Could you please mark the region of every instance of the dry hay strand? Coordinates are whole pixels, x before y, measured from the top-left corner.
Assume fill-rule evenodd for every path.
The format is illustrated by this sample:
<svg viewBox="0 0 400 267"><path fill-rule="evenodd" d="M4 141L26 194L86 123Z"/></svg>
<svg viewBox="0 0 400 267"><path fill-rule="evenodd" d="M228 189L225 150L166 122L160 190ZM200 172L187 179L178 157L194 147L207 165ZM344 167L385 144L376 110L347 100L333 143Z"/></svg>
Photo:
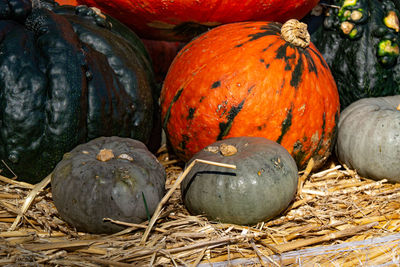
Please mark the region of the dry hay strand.
<svg viewBox="0 0 400 267"><path fill-rule="evenodd" d="M48 177L36 186L0 175L0 265L83 266L223 266L230 264L234 266L296 266L300 265L349 266L359 265L372 266L383 264L400 264L400 184L390 184L386 180L374 181L361 177L354 171L331 160L329 166L318 172L312 174L312 162L304 172L298 172L300 177L297 197L280 217L251 226L245 226L209 221L205 217L190 215L184 207L180 199L179 180L184 175L183 164L171 155L166 148L162 147L157 154L159 161L165 166L167 174L166 188L168 196L163 199L151 221L138 224L118 221L111 218L104 218L114 223L126 226L123 231L110 235L97 235L78 232L60 218L53 203Z"/></svg>

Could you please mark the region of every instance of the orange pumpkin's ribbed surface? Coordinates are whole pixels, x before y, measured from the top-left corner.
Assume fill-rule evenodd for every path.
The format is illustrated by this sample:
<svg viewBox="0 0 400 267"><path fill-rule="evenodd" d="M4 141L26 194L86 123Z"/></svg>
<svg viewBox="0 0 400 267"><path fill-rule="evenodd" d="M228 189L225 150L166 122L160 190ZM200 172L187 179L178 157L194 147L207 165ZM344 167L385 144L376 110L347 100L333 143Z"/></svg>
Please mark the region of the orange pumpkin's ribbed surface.
<svg viewBox="0 0 400 267"><path fill-rule="evenodd" d="M192 31L204 31L204 28L232 22L264 20L265 21L276 21L283 22L291 18L301 19L320 1L316 0L250 0L246 1L234 0L227 1L217 0L125 0L115 0L111 1L99 0L78 0L79 3L100 8L104 12L114 17L135 31L140 37L148 39L169 40L177 40L188 41L196 34Z"/></svg>
<svg viewBox="0 0 400 267"><path fill-rule="evenodd" d="M184 160L188 160L195 153L215 141L230 137L245 136L260 136L276 141L285 147L294 157L300 168L304 167L308 160L313 156L317 163L322 163L330 153L336 133L336 127L339 114L339 98L335 82L327 65L313 44L304 49L285 42L280 33L281 24L269 22L245 22L224 25L209 31L186 45L172 63L162 88L161 99L163 125L169 140L177 155Z"/></svg>

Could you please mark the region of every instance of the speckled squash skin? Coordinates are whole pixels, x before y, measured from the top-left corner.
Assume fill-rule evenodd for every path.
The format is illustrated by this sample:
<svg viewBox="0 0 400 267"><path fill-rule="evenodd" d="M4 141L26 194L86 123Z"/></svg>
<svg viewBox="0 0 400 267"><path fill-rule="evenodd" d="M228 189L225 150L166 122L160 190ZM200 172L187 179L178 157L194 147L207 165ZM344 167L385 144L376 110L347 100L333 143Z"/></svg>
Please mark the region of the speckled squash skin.
<svg viewBox="0 0 400 267"><path fill-rule="evenodd" d="M50 173L63 154L79 144L100 136L120 136L134 138L149 145L153 127L154 97L159 94L156 89L150 58L139 38L126 27L111 17L106 17L85 6L75 7L60 6L51 1L41 1L39 7L32 8L32 1L3 1L5 5L0 5L0 105L0 158L18 175L19 179L33 183L37 182ZM8 170L1 164L0 169Z"/></svg>
<svg viewBox="0 0 400 267"><path fill-rule="evenodd" d="M374 98L363 98L353 103L345 109L341 114L338 126L338 137L336 147L336 153L339 161L351 168L356 170L361 176L377 180L386 179L392 182L400 182L400 95Z"/></svg>
<svg viewBox="0 0 400 267"><path fill-rule="evenodd" d="M291 44L283 39L280 32L282 24L271 22L245 22L223 25L215 28L193 40L184 47L174 60L165 79L161 93L161 109L163 126L171 146L180 158L187 161L197 152L213 142L231 137L246 136L260 136L277 142L287 149L298 163L299 169L303 169L310 158L314 159L316 169L324 162L331 152L336 135L337 120L339 116L339 98L335 82L326 63L312 43L304 48Z"/></svg>
<svg viewBox="0 0 400 267"><path fill-rule="evenodd" d="M298 178L296 163L287 150L275 142L261 137L235 137L216 142L198 152L191 160L200 159L235 165L237 169L230 169L201 163L195 164L181 184L182 197L185 207L193 214L202 214L213 220L229 223L253 225L259 222L268 220L280 214L290 204L296 193ZM224 155L222 146L232 146L238 151L232 155Z"/></svg>
<svg viewBox="0 0 400 267"><path fill-rule="evenodd" d="M399 1L385 0L381 1L375 0L360 0L352 1L334 0L329 3L340 8L329 8L322 24L312 35L312 41L324 57L329 66L336 81L339 92L341 107L343 109L353 102L361 98L376 97L400 94L400 70L399 57L400 53L399 16L400 5Z"/></svg>
<svg viewBox="0 0 400 267"><path fill-rule="evenodd" d="M80 231L95 233L113 233L123 229L125 227L102 220L104 218L110 218L127 222L140 223L148 219L148 215L151 216L164 194L164 188L166 176L164 168L142 142L128 138L112 137L101 137L84 144L79 145L71 151L65 154L54 170L51 180L52 194L55 206L63 219ZM114 157L105 161L98 160L98 154L104 148L112 151ZM147 205L149 214L146 213L145 201Z"/></svg>
<svg viewBox="0 0 400 267"><path fill-rule="evenodd" d="M199 34L215 26L228 23L244 21L277 21L282 23L291 18L300 19L308 13L318 2L318 0L262 0L234 1L204 0L177 0L171 1L149 0L115 0L111 1L99 0L77 0L78 3L98 7L104 12L118 19L136 32L142 38L158 40L179 41L188 41Z"/></svg>

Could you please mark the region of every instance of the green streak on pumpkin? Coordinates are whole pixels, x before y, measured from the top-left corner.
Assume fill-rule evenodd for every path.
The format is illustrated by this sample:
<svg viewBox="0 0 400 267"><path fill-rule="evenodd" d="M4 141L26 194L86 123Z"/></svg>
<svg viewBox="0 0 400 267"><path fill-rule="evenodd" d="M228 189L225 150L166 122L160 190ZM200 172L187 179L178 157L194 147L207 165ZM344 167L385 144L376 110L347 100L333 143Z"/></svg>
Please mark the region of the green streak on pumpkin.
<svg viewBox="0 0 400 267"><path fill-rule="evenodd" d="M217 140L222 140L229 132L233 124L234 119L241 110L242 109L244 104L247 97L247 95L239 104L238 106L232 106L228 113L227 118L227 122L219 124L220 132L218 136L217 135ZM255 86L256 85L254 85L253 85L248 88L249 89L247 91L249 95Z"/></svg>
<svg viewBox="0 0 400 267"><path fill-rule="evenodd" d="M290 80L290 85L295 88L298 89L299 85L300 85L302 80L302 76L304 72L304 63L303 58L301 53L300 56L294 69L292 73L291 82Z"/></svg>
<svg viewBox="0 0 400 267"><path fill-rule="evenodd" d="M227 117L227 122L219 124L220 132L218 136L217 135L217 140L222 140L229 132L233 124L234 119L241 110L243 107L245 100L244 100L237 106L233 106L229 111Z"/></svg>
<svg viewBox="0 0 400 267"><path fill-rule="evenodd" d="M164 130L167 130L167 125L169 120L172 107L174 103L178 100L182 93L183 89L183 88L179 90L178 90L170 104L167 111L164 119L163 126Z"/></svg>
<svg viewBox="0 0 400 267"><path fill-rule="evenodd" d="M307 62L308 67L308 71L311 72L315 73L316 76L318 76L318 73L317 68L313 59L311 56L310 52L308 50L304 50L304 54Z"/></svg>
<svg viewBox="0 0 400 267"><path fill-rule="evenodd" d="M287 48L289 45L289 43L285 43L285 44L279 47L278 48L275 52L276 52L276 54L275 58L278 59L284 59L287 64L288 64L287 61L287 57L286 52Z"/></svg>
<svg viewBox="0 0 400 267"><path fill-rule="evenodd" d="M194 108L189 108L189 113L187 117L187 120L189 120L193 119L194 115L196 109Z"/></svg>
<svg viewBox="0 0 400 267"><path fill-rule="evenodd" d="M264 125L257 126L257 130L262 131L266 126L266 124L262 124Z"/></svg>
<svg viewBox="0 0 400 267"><path fill-rule="evenodd" d="M284 136L288 131L292 123L292 115L293 105L292 105L289 110L285 119L282 123L281 130L281 134L278 138L276 142L280 144L281 143Z"/></svg>
<svg viewBox="0 0 400 267"><path fill-rule="evenodd" d="M261 58L259 61L261 62L259 63L263 63L261 64L265 65L265 66L267 70L270 66L270 64L269 63L265 63L265 60Z"/></svg>
<svg viewBox="0 0 400 267"><path fill-rule="evenodd" d="M267 52L265 51L269 50L269 48L273 46L276 42L277 41L270 43L267 47L262 50L262 52Z"/></svg>
<svg viewBox="0 0 400 267"><path fill-rule="evenodd" d="M179 144L179 146L178 150L181 150L181 153L185 154L185 149L186 151L187 142L191 139L186 135L182 135L182 140Z"/></svg>
<svg viewBox="0 0 400 267"><path fill-rule="evenodd" d="M219 81L214 82L211 86L211 89L213 89L217 88L221 86L221 82Z"/></svg>
<svg viewBox="0 0 400 267"><path fill-rule="evenodd" d="M266 24L265 25L260 27L259 32L253 34L249 34L248 36L249 38L250 39L245 42L237 45L234 47L241 47L245 44L259 39L266 36L273 35L279 35L280 33L281 24L274 22L269 22L270 23Z"/></svg>
<svg viewBox="0 0 400 267"><path fill-rule="evenodd" d="M323 116L322 120L323 120L321 128L322 130L321 136L316 148L313 153L313 155L317 155L320 150L321 150L324 140L326 132L325 129L326 131L326 115L324 111Z"/></svg>
<svg viewBox="0 0 400 267"><path fill-rule="evenodd" d="M286 64L284 70L287 71L291 71L293 63L291 62L296 58L296 54L287 55L287 49L290 45L289 43L285 43L285 44L281 46L276 50L276 54L275 58L280 60L282 59L284 60ZM290 83L293 87L297 88L300 83L304 68L302 58L300 53L300 57L292 73L292 78Z"/></svg>
<svg viewBox="0 0 400 267"><path fill-rule="evenodd" d="M291 154L298 166L300 166L302 162L303 162L307 155L305 151L303 151L303 146L301 141L299 140L294 144L293 149Z"/></svg>
<svg viewBox="0 0 400 267"><path fill-rule="evenodd" d="M328 69L329 68L326 62L322 56L319 52L309 47L307 50L312 52L315 56L317 56L320 61L320 64L326 69ZM310 55L311 57L311 54Z"/></svg>

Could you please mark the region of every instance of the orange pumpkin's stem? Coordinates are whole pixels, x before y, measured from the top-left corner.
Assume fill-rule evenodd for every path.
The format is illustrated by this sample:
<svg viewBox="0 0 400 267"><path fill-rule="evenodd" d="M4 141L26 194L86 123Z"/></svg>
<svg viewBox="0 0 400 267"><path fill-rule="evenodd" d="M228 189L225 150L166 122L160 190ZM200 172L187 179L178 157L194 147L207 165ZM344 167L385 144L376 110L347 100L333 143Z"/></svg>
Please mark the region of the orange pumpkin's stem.
<svg viewBox="0 0 400 267"><path fill-rule="evenodd" d="M295 19L290 19L282 25L281 31L281 35L284 40L296 46L298 46L304 48L308 47L310 43L310 35L307 30L307 24L301 22Z"/></svg>

